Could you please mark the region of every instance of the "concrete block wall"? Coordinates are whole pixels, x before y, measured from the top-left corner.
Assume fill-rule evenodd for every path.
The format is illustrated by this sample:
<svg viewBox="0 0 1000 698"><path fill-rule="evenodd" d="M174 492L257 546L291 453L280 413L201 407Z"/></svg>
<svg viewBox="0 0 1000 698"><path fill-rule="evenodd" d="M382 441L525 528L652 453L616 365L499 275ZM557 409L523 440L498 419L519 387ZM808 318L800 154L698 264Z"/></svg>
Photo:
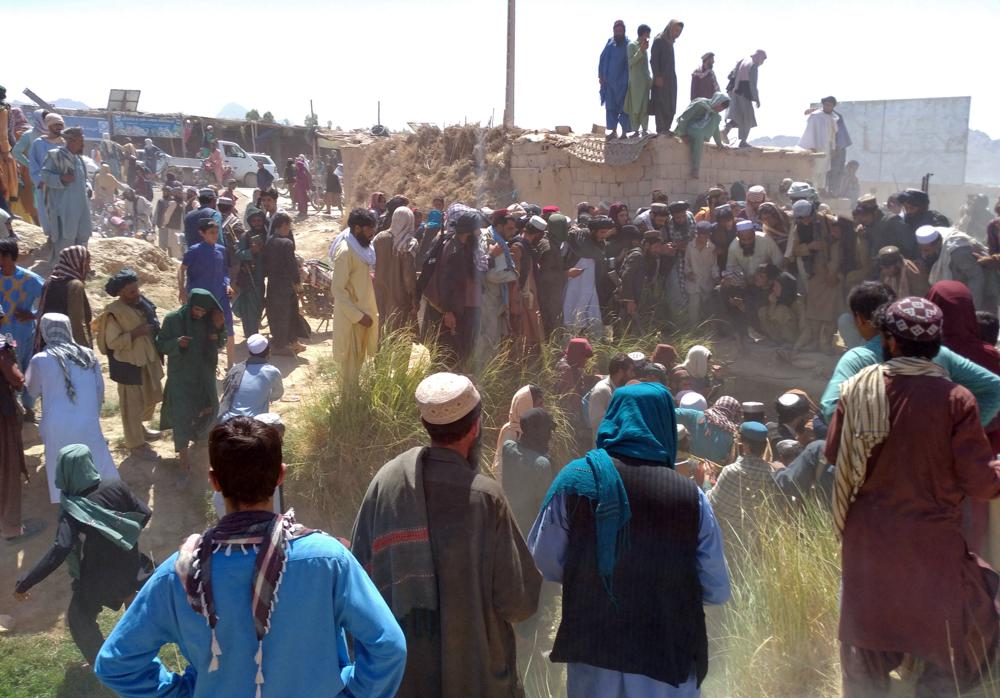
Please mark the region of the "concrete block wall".
<svg viewBox="0 0 1000 698"><path fill-rule="evenodd" d="M574 214L576 203L586 200L592 203L623 201L633 210L650 203L650 194L655 188L663 191L673 200L691 200L716 183L728 187L739 179L749 185L762 184L771 192L776 191L782 179L811 180L814 169L814 155L789 151L746 149L720 149L706 145L699 180L689 179L690 155L688 146L672 138L660 137L650 142L635 162L619 166L593 164L572 156L566 149L545 143L518 142L513 145L512 176L520 199L546 205L555 204Z"/></svg>

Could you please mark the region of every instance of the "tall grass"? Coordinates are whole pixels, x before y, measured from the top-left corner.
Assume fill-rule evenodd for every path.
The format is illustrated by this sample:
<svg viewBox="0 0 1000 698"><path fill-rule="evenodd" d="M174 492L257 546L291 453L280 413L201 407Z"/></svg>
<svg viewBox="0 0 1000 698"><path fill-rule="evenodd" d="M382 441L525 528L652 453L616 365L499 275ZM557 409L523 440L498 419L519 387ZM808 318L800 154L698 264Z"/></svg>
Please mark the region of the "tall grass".
<svg viewBox="0 0 1000 698"><path fill-rule="evenodd" d="M727 549L732 579L732 598L724 607L708 609L712 657L705 692L707 696L752 697L839 696L839 663L836 639L839 615L840 552L828 511L815 502L806 501L802 509L792 512L769 505L759 521L760 540L732 543Z"/></svg>
<svg viewBox="0 0 1000 698"><path fill-rule="evenodd" d="M427 374L446 369L443 354L432 344L418 357L410 336L403 331L384 337L376 355L364 366L357 388L343 391L334 365L329 361L320 364L315 372L313 390L288 426L286 450L289 455L290 474L285 493L292 503L321 519L309 522L339 535L348 535L366 488L380 466L408 448L426 443L426 437L413 400L417 385ZM570 423L559 407L559 395L555 394L557 376L555 368L567 338L554 337L542 345L538 353L524 357L508 342L501 343L473 377L483 401L483 473L490 473L498 431L507 420L511 400L517 389L531 382L545 391L545 405L556 421L552 452L555 462L563 463L582 454L575 451ZM660 338L653 334L644 337L594 342L595 355L591 367L594 372L606 372L608 358L615 353L641 350L650 355ZM671 338L680 353L701 340L692 336L680 335Z"/></svg>

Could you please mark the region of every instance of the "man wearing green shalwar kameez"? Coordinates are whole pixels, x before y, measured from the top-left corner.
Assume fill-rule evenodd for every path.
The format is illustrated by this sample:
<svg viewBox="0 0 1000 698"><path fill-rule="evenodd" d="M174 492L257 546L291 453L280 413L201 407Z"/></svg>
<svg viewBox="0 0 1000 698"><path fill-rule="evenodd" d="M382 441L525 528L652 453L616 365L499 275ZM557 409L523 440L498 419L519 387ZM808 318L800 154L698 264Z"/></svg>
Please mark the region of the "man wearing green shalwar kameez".
<svg viewBox="0 0 1000 698"><path fill-rule="evenodd" d="M161 413L160 429L173 429L173 440L185 478L190 471L188 446L205 432L213 423L218 410L218 399L216 387L216 371L219 349L226 344L225 321L221 306L213 295L205 289L194 288L189 292L187 303L177 310L166 315L156 341L159 352L168 358L167 377Z"/></svg>
<svg viewBox="0 0 1000 698"><path fill-rule="evenodd" d="M647 25L639 25L637 40L628 43L627 47L629 71L629 79L628 88L625 99L624 108L629 117L630 123L635 130L634 135L639 135L640 129L643 135L647 134L650 90L652 81L649 66L648 49L651 30Z"/></svg>
<svg viewBox="0 0 1000 698"><path fill-rule="evenodd" d="M726 109L729 105L730 99L723 92L716 92L712 99L698 98L691 102L678 119L674 132L690 145L692 162L691 177L697 179L700 173L700 167L704 145L711 137L720 148L724 147L719 130L721 119L720 112Z"/></svg>

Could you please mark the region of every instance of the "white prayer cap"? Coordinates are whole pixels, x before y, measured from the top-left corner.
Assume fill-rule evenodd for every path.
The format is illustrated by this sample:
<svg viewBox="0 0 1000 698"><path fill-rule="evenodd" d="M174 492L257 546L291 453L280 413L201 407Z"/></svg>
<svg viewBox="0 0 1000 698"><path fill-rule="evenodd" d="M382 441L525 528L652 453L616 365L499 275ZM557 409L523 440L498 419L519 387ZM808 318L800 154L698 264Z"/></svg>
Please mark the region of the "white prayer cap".
<svg viewBox="0 0 1000 698"><path fill-rule="evenodd" d="M700 394L691 390L678 392L678 404L681 408L705 411L708 407L707 400Z"/></svg>
<svg viewBox="0 0 1000 698"><path fill-rule="evenodd" d="M783 407L795 407L802 398L802 396L796 393L784 393L778 399L778 404Z"/></svg>
<svg viewBox="0 0 1000 698"><path fill-rule="evenodd" d="M642 362L646 360L646 356L643 352L639 351L634 351L627 354L630 359L635 362Z"/></svg>
<svg viewBox="0 0 1000 698"><path fill-rule="evenodd" d="M246 342L248 350L251 354L258 355L262 353L267 349L269 342L262 334L254 334L247 338Z"/></svg>
<svg viewBox="0 0 1000 698"><path fill-rule="evenodd" d="M427 377L417 387L415 397L421 418L427 423L437 425L447 425L458 421L470 413L481 401L480 395L471 380L466 376L445 372L440 372Z"/></svg>
<svg viewBox="0 0 1000 698"><path fill-rule="evenodd" d="M543 232L547 230L547 223L543 217L535 215L528 220L528 225L538 231Z"/></svg>
<svg viewBox="0 0 1000 698"><path fill-rule="evenodd" d="M801 199L794 202L792 209L793 211L793 215L797 218L807 217L812 215L813 211L813 205L809 200Z"/></svg>
<svg viewBox="0 0 1000 698"><path fill-rule="evenodd" d="M747 201L755 202L755 203L764 201L766 197L766 189L761 185L754 185L749 188L747 192Z"/></svg>
<svg viewBox="0 0 1000 698"><path fill-rule="evenodd" d="M745 232L754 230L754 225L752 221L746 220L738 220L736 227L737 232Z"/></svg>
<svg viewBox="0 0 1000 698"><path fill-rule="evenodd" d="M925 225L918 228L916 232L916 239L918 244L925 245L930 244L942 237L941 228L928 225Z"/></svg>

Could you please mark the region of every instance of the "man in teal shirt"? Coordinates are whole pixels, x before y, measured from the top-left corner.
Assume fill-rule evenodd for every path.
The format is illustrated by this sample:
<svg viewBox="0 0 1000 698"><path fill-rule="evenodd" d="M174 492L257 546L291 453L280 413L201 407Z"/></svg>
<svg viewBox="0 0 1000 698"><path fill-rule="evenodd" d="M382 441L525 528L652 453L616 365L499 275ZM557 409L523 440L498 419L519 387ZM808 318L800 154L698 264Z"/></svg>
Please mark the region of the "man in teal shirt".
<svg viewBox="0 0 1000 698"><path fill-rule="evenodd" d="M865 341L863 345L850 350L841 357L821 398L820 409L825 421L829 423L836 409L839 398L840 385L866 367L882 362L881 334L872 321L876 308L895 300L895 292L880 282L867 281L853 288L849 294L848 301L855 325ZM947 370L952 381L966 387L976 399L979 407L981 424L985 425L992 421L1000 409L1000 379L997 375L942 346L940 351L933 361Z"/></svg>

